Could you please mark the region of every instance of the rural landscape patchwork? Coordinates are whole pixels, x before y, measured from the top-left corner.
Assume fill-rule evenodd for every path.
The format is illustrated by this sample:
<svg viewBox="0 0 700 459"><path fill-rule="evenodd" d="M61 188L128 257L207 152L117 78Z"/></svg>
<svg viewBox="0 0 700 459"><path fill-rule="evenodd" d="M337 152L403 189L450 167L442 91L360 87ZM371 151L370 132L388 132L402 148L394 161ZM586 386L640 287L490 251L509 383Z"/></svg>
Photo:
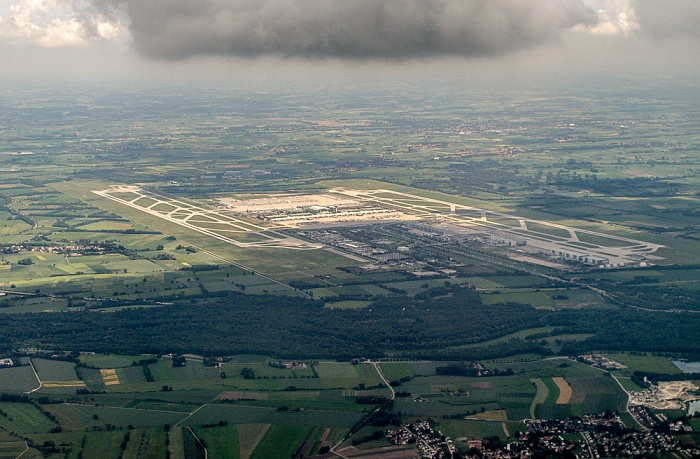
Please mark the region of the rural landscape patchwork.
<svg viewBox="0 0 700 459"><path fill-rule="evenodd" d="M658 99L633 87L620 98L589 87L545 99L538 93L502 96L483 90L456 99L453 94L375 94L363 87L321 95L302 90L280 105L280 94L135 92L115 94L110 90L90 97L4 98L3 139L14 148L1 154L2 237L1 295L3 366L0 370L2 455L57 458L126 457L241 457L453 457L518 448L542 455L601 457L633 444L625 454L683 458L697 450L697 363L700 319L698 112L682 99ZM168 116L147 111L154 103L171 107Z"/></svg>

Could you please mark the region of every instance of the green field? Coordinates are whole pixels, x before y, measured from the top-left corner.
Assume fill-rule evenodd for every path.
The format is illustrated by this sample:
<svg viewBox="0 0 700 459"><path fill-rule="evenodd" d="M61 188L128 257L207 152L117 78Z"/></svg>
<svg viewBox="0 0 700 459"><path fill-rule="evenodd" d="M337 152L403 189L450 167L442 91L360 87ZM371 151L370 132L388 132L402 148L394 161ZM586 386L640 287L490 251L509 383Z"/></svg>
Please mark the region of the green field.
<svg viewBox="0 0 700 459"><path fill-rule="evenodd" d="M143 357L137 356L119 356L113 355L91 354L85 354L80 356L80 361L90 366L94 366L98 368L112 369L131 366L133 362L140 360Z"/></svg>
<svg viewBox="0 0 700 459"><path fill-rule="evenodd" d="M240 447L238 439L238 433L240 425L228 425L224 427L202 428L197 428L193 429L196 435L206 443L208 457L215 458L227 458L236 459L240 458Z"/></svg>
<svg viewBox="0 0 700 459"><path fill-rule="evenodd" d="M60 393L70 393L76 390L76 388L84 388L86 384L80 379L76 370L76 365L71 362L33 358L32 364L42 385L41 390L43 392L51 393L55 392ZM95 375L87 375L91 382L99 384L99 377Z"/></svg>
<svg viewBox="0 0 700 459"><path fill-rule="evenodd" d="M144 429L134 429L129 431L129 439L124 452L124 457L140 457L156 459L165 456L167 447L166 442L167 432L162 428Z"/></svg>
<svg viewBox="0 0 700 459"><path fill-rule="evenodd" d="M166 424L174 425L185 418L187 414L169 411L143 410L103 406L77 405L65 405L56 411L62 411L63 415L72 418L71 422L78 424L103 426L107 424L125 428L130 425L134 427L144 428L149 427L160 427Z"/></svg>
<svg viewBox="0 0 700 459"><path fill-rule="evenodd" d="M250 457L254 459L258 458L263 459L271 457L290 457L295 454L299 446L309 435L314 430L308 427L289 425L277 425L273 424L267 431L256 448L254 453Z"/></svg>
<svg viewBox="0 0 700 459"><path fill-rule="evenodd" d="M606 354L605 356L611 360L618 362L628 367L624 372L626 374L636 371L673 374L680 374L681 370L672 363L668 358L656 356L644 356L625 354Z"/></svg>
<svg viewBox="0 0 700 459"><path fill-rule="evenodd" d="M515 431L522 430L523 423L506 423L486 421L470 420L439 420L437 426L444 434L456 439L464 438L469 439L479 439L496 436L502 439L505 439L513 435Z"/></svg>
<svg viewBox="0 0 700 459"><path fill-rule="evenodd" d="M32 405L27 403L23 404L0 402L0 426L7 431L21 434L28 433L47 432L56 426L56 423L52 422L47 416L38 409Z"/></svg>
<svg viewBox="0 0 700 459"><path fill-rule="evenodd" d="M28 391L39 387L39 382L36 377L30 366L26 365L25 366L15 367L0 368L0 386L1 390L11 392Z"/></svg>

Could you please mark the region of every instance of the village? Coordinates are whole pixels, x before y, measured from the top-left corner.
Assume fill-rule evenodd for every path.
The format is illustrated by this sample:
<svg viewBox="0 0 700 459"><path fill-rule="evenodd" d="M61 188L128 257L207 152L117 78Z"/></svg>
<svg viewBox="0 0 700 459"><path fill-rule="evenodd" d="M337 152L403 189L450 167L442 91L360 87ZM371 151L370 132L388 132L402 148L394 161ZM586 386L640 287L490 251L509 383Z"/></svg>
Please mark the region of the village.
<svg viewBox="0 0 700 459"><path fill-rule="evenodd" d="M684 452L686 457L700 457L700 449L680 443L674 435L680 432L688 432L692 430L688 425L680 421L664 426L652 421L643 431L633 431L626 429L618 413L606 412L601 414L554 420L527 420L526 432L515 432L517 440L505 443L496 438L488 438L477 440L458 439L457 443L465 440L469 449L467 454L461 457L470 458L508 459L538 457L576 457L582 459L592 458L644 456L664 452ZM399 429L389 430L386 434L387 439L395 445L404 445L415 444L419 451L420 457L433 459L455 457L456 448L455 441L445 436L428 420L402 425Z"/></svg>

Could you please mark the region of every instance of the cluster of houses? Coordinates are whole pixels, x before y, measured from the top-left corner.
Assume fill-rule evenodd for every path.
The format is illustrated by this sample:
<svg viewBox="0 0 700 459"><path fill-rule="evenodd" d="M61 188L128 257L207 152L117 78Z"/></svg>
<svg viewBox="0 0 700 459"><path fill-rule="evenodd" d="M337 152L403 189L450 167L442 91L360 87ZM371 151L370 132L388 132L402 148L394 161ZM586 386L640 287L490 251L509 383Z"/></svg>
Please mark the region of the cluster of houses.
<svg viewBox="0 0 700 459"><path fill-rule="evenodd" d="M618 413L605 412L601 414L552 420L526 420L526 432L515 434L516 440L504 443L495 437L478 440L457 439L466 443L469 451L461 457L479 459L521 459L539 457L576 457L582 459L597 459L607 457L647 457L655 454L673 452L683 452L685 457L700 457L700 448L679 443L673 435L692 431L690 426L680 421L671 424L668 429L659 427L656 423L642 431L632 431L626 428ZM416 445L421 458L451 458L456 450L455 444L450 438L445 436L428 421L418 421L387 432L386 437L395 445ZM572 434L579 434L579 439L573 439Z"/></svg>
<svg viewBox="0 0 700 459"><path fill-rule="evenodd" d="M401 426L399 429L387 431L386 435L387 439L392 443L396 445L406 445L413 444L418 448L421 458L438 459L452 457L456 451L454 443L450 438L445 436L428 421L417 421L417 422Z"/></svg>
<svg viewBox="0 0 700 459"><path fill-rule="evenodd" d="M104 245L98 244L82 244L76 243L69 245L37 246L26 244L18 244L2 246L0 249L1 253L7 254L33 252L40 253L52 253L66 255L72 257L82 256L83 254L98 255L105 253L113 244Z"/></svg>

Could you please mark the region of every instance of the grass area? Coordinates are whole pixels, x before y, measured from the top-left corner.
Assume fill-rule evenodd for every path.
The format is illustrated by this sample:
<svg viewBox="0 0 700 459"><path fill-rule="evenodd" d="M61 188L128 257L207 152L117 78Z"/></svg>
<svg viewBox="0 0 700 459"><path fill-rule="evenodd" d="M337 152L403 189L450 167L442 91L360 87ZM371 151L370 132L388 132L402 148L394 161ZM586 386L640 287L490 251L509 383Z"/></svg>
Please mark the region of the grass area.
<svg viewBox="0 0 700 459"><path fill-rule="evenodd" d="M308 427L289 425L277 425L273 424L267 431L251 456L251 459L265 459L273 457L292 457L310 433L312 429Z"/></svg>
<svg viewBox="0 0 700 459"><path fill-rule="evenodd" d="M124 433L119 431L111 431L107 432L92 432L82 435L76 446L80 446L72 450L69 458L74 459L82 457L91 457L109 459L117 459L120 455L121 451L120 446L124 438Z"/></svg>
<svg viewBox="0 0 700 459"><path fill-rule="evenodd" d="M362 413L354 412L349 412L313 410L296 411L288 410L281 410L271 407L219 404L206 405L182 423L191 426L216 423L223 421L232 424L256 424L260 423L281 424L289 424L309 426L320 426L349 428L362 418Z"/></svg>
<svg viewBox="0 0 700 459"><path fill-rule="evenodd" d="M20 457L26 458L25 457L33 459L41 457L40 454L31 456L37 450L29 450L27 453L23 454L26 448L25 442L21 441L4 441L0 443L0 459L14 459Z"/></svg>
<svg viewBox="0 0 700 459"><path fill-rule="evenodd" d="M527 228L532 231L538 232L554 236L566 238L569 237L569 233L567 230L560 228L535 222L527 222Z"/></svg>
<svg viewBox="0 0 700 459"><path fill-rule="evenodd" d="M531 380L536 387L537 391L536 395L532 402L530 409L531 417L533 419L537 419L538 407L543 404L549 397L549 390L548 385L543 382L541 378L534 378Z"/></svg>
<svg viewBox="0 0 700 459"><path fill-rule="evenodd" d="M320 378L324 379L358 379L358 374L354 365L347 363L325 362L321 362L314 367Z"/></svg>
<svg viewBox="0 0 700 459"><path fill-rule="evenodd" d="M261 365L257 364L252 365L248 364L232 363L227 363L222 366L223 370L227 375L236 376L240 376L241 372L244 368L249 368L253 369L256 378L290 378L294 379L301 378L310 378L314 376L313 370L310 365L298 366L295 368L279 368L265 364ZM208 373L214 379L219 378L219 374L218 369L211 367L205 367L201 366L200 371Z"/></svg>
<svg viewBox="0 0 700 459"><path fill-rule="evenodd" d="M76 371L80 379L90 390L99 392L100 391L104 391L106 387L105 381L100 370L80 367L76 367ZM110 380L110 384L114 384L114 379L118 382L115 371L111 370L112 377L108 376L106 378ZM110 370L102 370L108 372Z"/></svg>
<svg viewBox="0 0 700 459"><path fill-rule="evenodd" d="M116 368L116 373L120 382L120 385L131 384L145 383L146 379L142 366L128 366L130 367Z"/></svg>
<svg viewBox="0 0 700 459"><path fill-rule="evenodd" d="M187 459L185 453L185 449L183 433L183 428L179 427L173 427L168 433L168 453L171 459Z"/></svg>
<svg viewBox="0 0 700 459"><path fill-rule="evenodd" d="M237 431L239 443L240 456L242 459L246 459L250 457L257 447L259 443L265 435L267 431L271 427L270 424L239 424L237 427Z"/></svg>
<svg viewBox="0 0 700 459"><path fill-rule="evenodd" d="M598 245L604 247L627 247L633 245L632 243L611 238L596 235L579 232L577 234L581 242Z"/></svg>
<svg viewBox="0 0 700 459"><path fill-rule="evenodd" d="M34 406L28 403L16 403L0 402L0 427L10 432L14 432L20 434L42 432L47 432L58 425L49 419L44 413Z"/></svg>
<svg viewBox="0 0 700 459"><path fill-rule="evenodd" d="M628 375L635 371L642 371L660 373L677 374L681 374L682 372L679 368L672 363L668 357L640 355L622 354L605 354L605 356L611 360L618 362L628 367L629 368L622 373L628 374Z"/></svg>
<svg viewBox="0 0 700 459"><path fill-rule="evenodd" d="M38 388L40 384L30 366L25 365L18 367L8 367L0 368L0 390L11 392L24 392Z"/></svg>
<svg viewBox="0 0 700 459"><path fill-rule="evenodd" d="M624 376L619 372L613 372L617 379L626 391L631 392L636 392L644 389L632 381L629 377Z"/></svg>
<svg viewBox="0 0 700 459"><path fill-rule="evenodd" d="M517 430L523 430L523 425L519 423L506 423L495 421L469 420L448 420L440 419L436 421L436 427L446 435L453 439L465 439L469 440L474 439L482 439L486 437L495 436L505 439ZM504 431L508 430L508 436ZM513 425L513 429L508 427Z"/></svg>
<svg viewBox="0 0 700 459"><path fill-rule="evenodd" d="M32 359L32 363L42 383L45 387L60 386L85 386L79 379L75 369L75 364L71 362L41 359Z"/></svg>
<svg viewBox="0 0 700 459"><path fill-rule="evenodd" d="M146 429L135 429L127 431L128 433L128 441L122 458L127 458L131 457L138 458L158 459L166 456L167 447L166 440L168 433L163 427L158 428ZM127 434L124 434L124 438L126 441Z"/></svg>
<svg viewBox="0 0 700 459"><path fill-rule="evenodd" d="M380 366L382 372L386 378L390 381L397 381L402 378L415 376L415 373L410 363L382 363L378 366Z"/></svg>
<svg viewBox="0 0 700 459"><path fill-rule="evenodd" d="M70 422L75 425L80 424L90 426L94 425L103 426L106 424L113 425L124 428L131 426L140 428L161 427L167 424L174 425L185 418L187 414L183 413L168 411L142 410L105 406L83 405L64 405L52 411L62 411L63 416L73 418Z"/></svg>
<svg viewBox="0 0 700 459"><path fill-rule="evenodd" d="M113 369L131 366L133 362L145 358L141 356L127 356L113 355L91 354L84 354L80 356L80 361L88 365L103 369Z"/></svg>
<svg viewBox="0 0 700 459"><path fill-rule="evenodd" d="M193 428L194 432L201 440L205 442L207 449L208 457L215 458L225 458L236 459L240 458L240 447L238 439L238 425L229 424L225 426L207 427L209 428L197 427Z"/></svg>
<svg viewBox="0 0 700 459"><path fill-rule="evenodd" d="M611 376L604 376L602 377L566 377L567 381L572 388L573 392L570 404L575 405L580 405L582 414L589 414L598 413L613 407L615 411L625 411L627 396ZM579 415L575 410L574 414Z"/></svg>

